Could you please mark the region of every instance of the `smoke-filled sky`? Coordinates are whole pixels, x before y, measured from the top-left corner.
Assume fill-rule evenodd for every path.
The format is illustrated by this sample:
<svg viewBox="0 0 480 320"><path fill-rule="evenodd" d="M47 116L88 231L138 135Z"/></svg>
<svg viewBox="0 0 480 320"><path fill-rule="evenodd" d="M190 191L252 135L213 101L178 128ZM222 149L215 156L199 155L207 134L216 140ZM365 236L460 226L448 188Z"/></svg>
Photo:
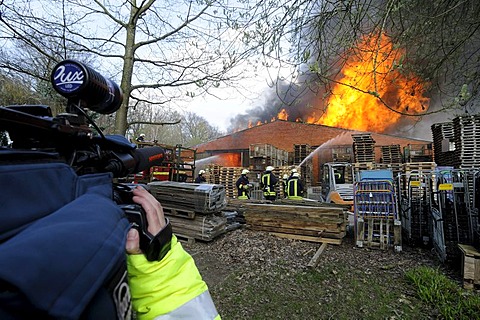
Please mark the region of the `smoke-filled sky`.
<svg viewBox="0 0 480 320"><path fill-rule="evenodd" d="M361 27L376 25L374 17L355 30L360 32L349 32L352 26L340 23L336 20L326 21L319 33L320 40L311 47L312 56L323 58L322 74L330 74L331 85L328 89L316 85L315 75L306 75L296 79L293 85L287 81L282 81L272 88L259 85L253 90L259 95L251 99L243 98L234 113L231 108L227 121L222 121L221 129L238 130L270 121L276 118L291 121L300 121L357 130L391 134L422 139L431 139L431 124L450 121L457 115L466 112L479 112L475 97L479 96L478 65L478 49L480 45L480 33L472 26L477 24L479 7L467 12L468 3L453 10L446 1L438 7L428 2L420 4L412 3L410 9L414 8L412 17L397 16L401 21L422 31L421 36L416 33L405 38L407 42L400 41L399 35L408 36L398 24L392 23L390 33ZM437 19L428 15L432 9L449 16L444 19ZM382 7L359 1L362 6L375 11ZM220 115L212 109L210 114L212 118ZM321 56L324 51L317 48L326 48L329 55ZM340 46L341 43L350 43L351 47ZM447 106L449 111L437 112ZM339 35L349 39L337 39ZM426 116L417 116L427 112Z"/></svg>
<svg viewBox="0 0 480 320"><path fill-rule="evenodd" d="M288 121L306 121L305 116L313 113L322 114L324 106L317 102L323 94L303 85L291 84L286 81L280 82L274 87L270 87L266 84L270 81L267 75L263 81L259 78L255 79L256 84L247 98L233 89L224 101L214 98L205 99L203 103L197 104L195 111L200 115L204 117L213 125L224 131L230 132L247 128L260 122L270 122L273 118L277 118L278 114L282 109L286 109L288 113ZM419 121L415 121L411 118L404 118L398 121L397 125L386 133L408 137L431 140L431 125L435 123L451 121L454 116L443 113L436 113L424 117ZM439 101L433 97L430 101L430 110L434 110ZM282 93L282 99L278 96Z"/></svg>

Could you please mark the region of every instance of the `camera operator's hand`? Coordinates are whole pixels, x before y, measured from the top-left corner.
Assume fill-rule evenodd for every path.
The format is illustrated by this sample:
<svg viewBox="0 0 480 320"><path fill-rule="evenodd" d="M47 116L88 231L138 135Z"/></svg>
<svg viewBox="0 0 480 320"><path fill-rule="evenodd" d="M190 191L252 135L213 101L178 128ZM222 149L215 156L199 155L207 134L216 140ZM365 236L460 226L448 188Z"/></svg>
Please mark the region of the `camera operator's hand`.
<svg viewBox="0 0 480 320"><path fill-rule="evenodd" d="M149 261L139 248L139 235L136 229L132 228L128 234L126 243L128 280L132 299L132 305L136 315L136 320L153 319L165 314L170 319L182 318L183 319L220 320L220 317L211 298L208 289L199 272L192 257L185 251L175 235L171 235L170 251L160 261ZM152 234L157 234L166 227L166 224L162 207L155 197L141 187L137 187L133 192L133 201L142 206L146 213L149 226L148 231Z"/></svg>
<svg viewBox="0 0 480 320"><path fill-rule="evenodd" d="M142 187L138 187L133 190L133 201L138 204L141 205L144 210L145 211L148 223L148 230L151 234L155 235L164 228L166 224L164 216L163 209L161 205L155 198L155 197ZM132 254L138 254L142 253L140 249L139 238L139 234L137 230L132 227L128 232L126 244L126 249L127 253Z"/></svg>

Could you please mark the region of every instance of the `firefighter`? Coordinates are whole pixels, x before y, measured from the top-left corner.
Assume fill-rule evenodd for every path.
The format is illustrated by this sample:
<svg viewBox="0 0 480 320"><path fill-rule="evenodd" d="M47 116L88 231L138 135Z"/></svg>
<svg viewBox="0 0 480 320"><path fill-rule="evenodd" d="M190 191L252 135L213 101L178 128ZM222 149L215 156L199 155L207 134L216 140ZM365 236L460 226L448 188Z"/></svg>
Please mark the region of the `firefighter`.
<svg viewBox="0 0 480 320"><path fill-rule="evenodd" d="M298 172L296 168L293 168L290 172L290 177L289 175L288 180L290 180L293 176L293 174Z"/></svg>
<svg viewBox="0 0 480 320"><path fill-rule="evenodd" d="M248 172L250 171L246 169L242 169L241 176L237 179L236 184L236 185L238 192L238 199L249 199L250 197L250 193L249 188L250 190L251 185L247 176Z"/></svg>
<svg viewBox="0 0 480 320"><path fill-rule="evenodd" d="M138 136L140 137L137 137L136 141L139 142L144 142L145 140L145 134L143 133Z"/></svg>
<svg viewBox="0 0 480 320"><path fill-rule="evenodd" d="M195 178L194 182L197 183L205 183L207 182L205 177L203 175L205 172L205 170L200 170L197 177Z"/></svg>
<svg viewBox="0 0 480 320"><path fill-rule="evenodd" d="M298 172L296 172L292 174L292 178L288 180L287 185L287 195L288 199L299 200L301 200L303 196L304 188L303 184L301 180Z"/></svg>
<svg viewBox="0 0 480 320"><path fill-rule="evenodd" d="M276 197L276 194L275 187L278 181L277 177L275 176L273 172L274 168L273 166L267 166L265 171L261 178L261 185L265 199L268 200L275 201Z"/></svg>

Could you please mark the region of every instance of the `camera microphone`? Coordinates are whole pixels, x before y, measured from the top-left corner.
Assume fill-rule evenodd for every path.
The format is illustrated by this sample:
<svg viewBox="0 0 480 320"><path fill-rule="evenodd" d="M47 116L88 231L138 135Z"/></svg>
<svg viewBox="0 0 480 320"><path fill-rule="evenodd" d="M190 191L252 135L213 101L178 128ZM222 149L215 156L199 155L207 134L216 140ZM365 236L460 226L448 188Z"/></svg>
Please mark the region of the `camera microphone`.
<svg viewBox="0 0 480 320"><path fill-rule="evenodd" d="M73 100L78 100L84 102L86 107L93 111L103 114L111 114L118 110L123 100L123 93L117 84L111 80L106 78L96 71L82 63L74 60L64 60L57 64L54 68L51 75L51 81L54 89L63 96L69 99L69 102Z"/></svg>

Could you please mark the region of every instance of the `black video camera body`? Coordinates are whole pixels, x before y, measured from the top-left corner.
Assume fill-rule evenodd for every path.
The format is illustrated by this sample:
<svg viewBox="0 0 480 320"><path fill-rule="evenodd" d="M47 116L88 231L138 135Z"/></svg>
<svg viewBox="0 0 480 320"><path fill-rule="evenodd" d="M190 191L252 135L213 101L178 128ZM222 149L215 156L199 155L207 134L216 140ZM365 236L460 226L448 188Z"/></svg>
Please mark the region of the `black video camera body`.
<svg viewBox="0 0 480 320"><path fill-rule="evenodd" d="M150 147L138 149L123 136L115 135L108 136L104 135L84 109L108 115L118 110L123 100L123 95L118 85L82 63L72 60L65 60L55 66L51 75L52 85L57 92L68 99L66 112L53 117L50 107L41 105L20 105L0 107L0 132L7 133L12 142L7 146L0 147L0 163L56 162L64 162L71 166L78 175L109 172L114 177L118 178L149 169L152 166L161 165L164 159L165 153L161 147ZM141 248L150 261L157 260L160 254L157 240L147 231L148 225L143 209L131 201L131 190L134 186L130 185L114 184L114 199L123 210L132 226L139 230Z"/></svg>

